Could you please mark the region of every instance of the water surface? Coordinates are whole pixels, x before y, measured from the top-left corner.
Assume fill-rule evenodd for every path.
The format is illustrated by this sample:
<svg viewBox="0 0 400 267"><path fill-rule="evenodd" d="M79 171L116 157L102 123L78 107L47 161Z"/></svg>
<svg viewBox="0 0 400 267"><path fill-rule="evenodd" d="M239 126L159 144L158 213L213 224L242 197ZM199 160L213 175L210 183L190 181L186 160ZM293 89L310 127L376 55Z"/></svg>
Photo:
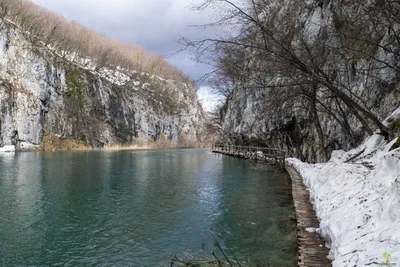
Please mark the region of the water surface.
<svg viewBox="0 0 400 267"><path fill-rule="evenodd" d="M184 252L209 254L216 249L210 236L214 236L223 247L230 248L238 258L270 263L274 266L295 266L296 249L295 228L289 217L294 215L293 204L288 193L288 177L274 168L257 166L249 161L213 154L207 150L198 149L194 150L91 152L33 153L0 154L0 266L167 266L171 258Z"/></svg>

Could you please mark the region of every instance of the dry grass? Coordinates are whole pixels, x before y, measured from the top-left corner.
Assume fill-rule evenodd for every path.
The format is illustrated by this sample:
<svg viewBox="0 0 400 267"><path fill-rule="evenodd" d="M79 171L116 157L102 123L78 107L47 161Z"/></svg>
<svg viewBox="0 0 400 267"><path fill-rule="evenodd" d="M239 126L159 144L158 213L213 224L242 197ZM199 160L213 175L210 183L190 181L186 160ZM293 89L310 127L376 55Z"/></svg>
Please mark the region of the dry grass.
<svg viewBox="0 0 400 267"><path fill-rule="evenodd" d="M111 146L106 146L102 148L98 149L104 151L115 151L132 150L141 150L152 149L152 148L146 145L141 146L137 145L109 145Z"/></svg>
<svg viewBox="0 0 400 267"><path fill-rule="evenodd" d="M149 140L148 142L148 146L153 149L159 149L180 148L197 148L201 147L200 143L197 140L195 136L190 135L186 134L182 134L177 142L173 141L172 141L167 138L167 136L163 135L162 135L154 141L155 140Z"/></svg>
<svg viewBox="0 0 400 267"><path fill-rule="evenodd" d="M200 255L184 253L186 258L182 259L175 256L175 258L171 260L171 266L182 267L252 267L249 263L241 262L230 259L226 260L222 260L215 256L216 255L212 256ZM254 265L254 267L260 267L262 266L258 266Z"/></svg>
<svg viewBox="0 0 400 267"><path fill-rule="evenodd" d="M210 256L204 255L184 253L184 258L178 258L176 255L171 261L171 267L175 266L178 267L267 267L272 266L268 263L262 264L255 264L248 262L243 261L239 261L230 249L223 249L219 243L213 236L209 237L214 241L214 243L218 250L220 255L218 255L213 251Z"/></svg>
<svg viewBox="0 0 400 267"><path fill-rule="evenodd" d="M200 143L196 139L196 137L186 134L182 134L178 141L173 141L169 139L166 135L161 135L155 140L150 138L145 140L138 139L135 145L116 144L108 146L100 149L102 150L110 151L125 150L134 150L157 149L168 149L191 148L197 148L201 147Z"/></svg>
<svg viewBox="0 0 400 267"><path fill-rule="evenodd" d="M45 152L54 151L59 151L64 150L69 151L73 151L90 150L91 148L82 141L76 139L70 138L60 138L53 134L46 134L43 138L42 144L38 147L37 151L47 151Z"/></svg>
<svg viewBox="0 0 400 267"><path fill-rule="evenodd" d="M135 150L160 149L168 149L191 148L196 148L201 147L199 143L188 135L184 135L176 142L171 141L164 135L160 136L157 140L149 139L145 141L141 141L136 144L131 145L129 144L115 144L106 146L102 148L94 148L86 144L83 141L72 138L63 138L59 137L51 133L47 133L43 138L42 144L37 148L37 151L74 151L91 150L112 151Z"/></svg>
<svg viewBox="0 0 400 267"><path fill-rule="evenodd" d="M68 151L91 150L113 151L130 150L160 149L187 148L198 148L202 146L196 139L196 138L190 135L183 134L178 141L173 141L169 139L166 135L162 135L156 140L150 138L146 140L142 140L138 139L136 144L116 144L108 145L102 148L94 148L86 144L85 142L71 137L65 138L60 137L52 133L47 133L43 138L42 144L35 150L40 151Z"/></svg>

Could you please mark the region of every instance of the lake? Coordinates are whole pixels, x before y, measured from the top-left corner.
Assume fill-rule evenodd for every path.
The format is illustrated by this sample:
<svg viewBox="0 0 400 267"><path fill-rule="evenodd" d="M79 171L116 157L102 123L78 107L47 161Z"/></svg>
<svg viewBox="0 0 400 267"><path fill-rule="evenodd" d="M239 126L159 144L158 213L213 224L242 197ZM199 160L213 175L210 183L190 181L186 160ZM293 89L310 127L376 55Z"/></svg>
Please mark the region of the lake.
<svg viewBox="0 0 400 267"><path fill-rule="evenodd" d="M240 259L264 263L268 262L272 266L296 266L297 244L295 223L289 218L295 216L290 190L290 178L280 170L266 165L258 165L246 160L214 154L204 148L184 150L158 150L31 153L0 154L0 266L169 266L170 260L176 255L183 257L184 253L203 253L210 255L212 251L218 251L211 237L217 239L221 246L230 250Z"/></svg>

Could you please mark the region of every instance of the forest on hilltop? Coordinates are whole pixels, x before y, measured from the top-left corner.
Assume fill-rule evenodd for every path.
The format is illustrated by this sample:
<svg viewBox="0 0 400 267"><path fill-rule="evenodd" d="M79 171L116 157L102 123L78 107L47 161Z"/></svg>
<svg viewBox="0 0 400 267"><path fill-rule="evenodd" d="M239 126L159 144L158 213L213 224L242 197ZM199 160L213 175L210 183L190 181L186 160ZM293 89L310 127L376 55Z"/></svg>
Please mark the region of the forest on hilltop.
<svg viewBox="0 0 400 267"><path fill-rule="evenodd" d="M0 18L8 20L15 24L27 33L31 39L35 39L44 42L47 47L53 49L62 54L63 58L69 58L76 59L81 58L93 60L97 67L117 66L119 67L157 75L167 79L187 82L191 82L188 76L170 64L160 55L146 51L143 47L133 44L124 43L101 34L74 21L69 21L62 16L37 5L28 0L0 0Z"/></svg>

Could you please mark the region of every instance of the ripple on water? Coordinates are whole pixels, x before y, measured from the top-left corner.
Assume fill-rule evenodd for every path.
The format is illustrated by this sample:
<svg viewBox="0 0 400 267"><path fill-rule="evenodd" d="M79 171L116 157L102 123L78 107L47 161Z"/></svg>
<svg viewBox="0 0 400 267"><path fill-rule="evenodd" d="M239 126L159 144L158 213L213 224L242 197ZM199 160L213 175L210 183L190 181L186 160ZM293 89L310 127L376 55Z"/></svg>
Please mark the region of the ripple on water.
<svg viewBox="0 0 400 267"><path fill-rule="evenodd" d="M0 236L0 266L14 265L111 266L155 266L167 264L174 255L181 255L185 252L208 253L216 249L210 236L217 238L223 246L232 249L238 258L272 262L280 266L296 266L295 226L284 220L293 214L293 206L283 192L288 192L287 184L281 182L288 178L283 174L269 167L260 167L239 159L214 155L206 150L192 150L144 151L56 153L27 153L8 156L0 155Z"/></svg>

